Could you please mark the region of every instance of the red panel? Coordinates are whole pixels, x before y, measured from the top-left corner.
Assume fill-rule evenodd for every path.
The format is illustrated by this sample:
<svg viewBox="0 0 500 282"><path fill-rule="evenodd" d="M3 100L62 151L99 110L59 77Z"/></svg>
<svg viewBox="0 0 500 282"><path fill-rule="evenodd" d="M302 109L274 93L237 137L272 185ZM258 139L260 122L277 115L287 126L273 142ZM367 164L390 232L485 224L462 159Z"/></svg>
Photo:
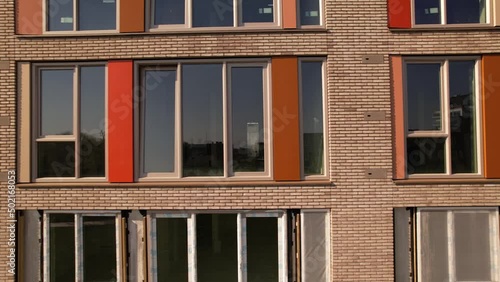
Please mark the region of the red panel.
<svg viewBox="0 0 500 282"><path fill-rule="evenodd" d="M16 33L26 35L37 35L42 34L43 13L42 4L42 0L16 0Z"/></svg>
<svg viewBox="0 0 500 282"><path fill-rule="evenodd" d="M393 154L394 162L393 166L394 170L393 179L404 179L406 176L406 168L405 133L404 101L403 74L403 66L402 57L398 56L391 56L391 79L393 106Z"/></svg>
<svg viewBox="0 0 500 282"><path fill-rule="evenodd" d="M109 182L133 182L134 178L133 171L133 84L133 61L110 61L108 64L108 157Z"/></svg>
<svg viewBox="0 0 500 282"><path fill-rule="evenodd" d="M498 127L498 123L500 119L500 113L499 109L500 105L500 55L485 55L482 59L482 89L483 123L484 160L485 178L500 178L500 131Z"/></svg>
<svg viewBox="0 0 500 282"><path fill-rule="evenodd" d="M388 28L411 28L411 0L388 0Z"/></svg>

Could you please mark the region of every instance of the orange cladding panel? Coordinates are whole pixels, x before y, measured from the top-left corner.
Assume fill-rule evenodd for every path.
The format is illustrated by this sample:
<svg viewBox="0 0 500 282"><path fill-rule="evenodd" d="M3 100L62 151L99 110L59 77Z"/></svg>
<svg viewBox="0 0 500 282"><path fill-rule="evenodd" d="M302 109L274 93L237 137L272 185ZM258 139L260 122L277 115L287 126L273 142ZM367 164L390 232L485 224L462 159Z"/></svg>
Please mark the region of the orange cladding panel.
<svg viewBox="0 0 500 282"><path fill-rule="evenodd" d="M272 59L272 82L273 126L273 163L274 179L277 181L287 181L300 180L300 149L299 112L298 68L298 61L296 57L280 57Z"/></svg>
<svg viewBox="0 0 500 282"><path fill-rule="evenodd" d="M411 8L411 0L388 0L387 7L388 11L388 28L411 28L411 17L412 13Z"/></svg>
<svg viewBox="0 0 500 282"><path fill-rule="evenodd" d="M134 178L133 171L133 158L134 154L133 139L133 61L110 61L108 65L108 152L109 182L133 182Z"/></svg>
<svg viewBox="0 0 500 282"><path fill-rule="evenodd" d="M392 91L393 113L393 171L393 179L404 179L406 175L405 140L405 132L404 99L403 73L402 69L403 67L402 58L399 56L391 56L391 83Z"/></svg>
<svg viewBox="0 0 500 282"><path fill-rule="evenodd" d="M16 0L16 33L26 35L37 35L42 34L43 18L42 0Z"/></svg>
<svg viewBox="0 0 500 282"><path fill-rule="evenodd" d="M484 169L486 178L500 178L500 131L498 127L498 123L500 120L500 113L499 109L500 105L500 55L484 55L482 62L482 88L483 124L484 159Z"/></svg>
<svg viewBox="0 0 500 282"><path fill-rule="evenodd" d="M120 19L119 30L124 33L129 32L145 32L145 0L121 0L120 5Z"/></svg>
<svg viewBox="0 0 500 282"><path fill-rule="evenodd" d="M297 4L296 0L283 0L283 10L282 8L283 14L282 18L283 24L283 28L288 29L292 29L297 27Z"/></svg>

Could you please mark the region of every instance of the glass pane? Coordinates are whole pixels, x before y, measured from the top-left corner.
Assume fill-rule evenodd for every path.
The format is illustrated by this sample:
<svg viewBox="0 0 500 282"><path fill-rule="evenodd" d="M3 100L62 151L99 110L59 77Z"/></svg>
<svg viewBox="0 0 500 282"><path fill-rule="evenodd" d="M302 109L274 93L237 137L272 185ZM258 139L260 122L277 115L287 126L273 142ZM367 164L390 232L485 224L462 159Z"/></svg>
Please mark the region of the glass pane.
<svg viewBox="0 0 500 282"><path fill-rule="evenodd" d="M415 24L441 24L441 13L440 0L414 0L415 14Z"/></svg>
<svg viewBox="0 0 500 282"><path fill-rule="evenodd" d="M407 138L407 174L422 173L445 173L445 138Z"/></svg>
<svg viewBox="0 0 500 282"><path fill-rule="evenodd" d="M446 7L447 11L446 15L448 24L453 24L476 23L486 23L486 0L446 0Z"/></svg>
<svg viewBox="0 0 500 282"><path fill-rule="evenodd" d="M155 172L174 172L175 132L175 94L176 70L154 70L145 72L144 85L144 122L144 173Z"/></svg>
<svg viewBox="0 0 500 282"><path fill-rule="evenodd" d="M247 231L247 253L248 275L248 282L278 282L278 264L278 218L253 218L251 217L246 219Z"/></svg>
<svg viewBox="0 0 500 282"><path fill-rule="evenodd" d="M244 23L257 22L274 22L274 9L273 0L242 0L242 20Z"/></svg>
<svg viewBox="0 0 500 282"><path fill-rule="evenodd" d="M304 260L303 271L303 282L327 282L327 271L328 265L326 227L327 226L325 213L317 212L308 212L303 214L303 228L302 232L303 236L303 240L302 255Z"/></svg>
<svg viewBox="0 0 500 282"><path fill-rule="evenodd" d="M422 64L412 63L407 65L406 71L407 83L408 131L429 130L441 130L441 105L440 88L441 90L440 76L441 64Z"/></svg>
<svg viewBox="0 0 500 282"><path fill-rule="evenodd" d="M74 215L70 214L51 214L49 217L49 235L50 241L49 245L50 267L50 281L55 282L75 281L75 236Z"/></svg>
<svg viewBox="0 0 500 282"><path fill-rule="evenodd" d="M232 111L233 172L252 171L264 171L264 136L263 113L263 72L262 67L233 67L231 70L231 89Z"/></svg>
<svg viewBox="0 0 500 282"><path fill-rule="evenodd" d="M233 26L233 18L234 14L233 9L233 0L192 0L192 23L193 27L206 27L229 26Z"/></svg>
<svg viewBox="0 0 500 282"><path fill-rule="evenodd" d="M174 282L188 282L188 265L187 218L159 218L156 220L157 238L157 262L158 276L157 281Z"/></svg>
<svg viewBox="0 0 500 282"><path fill-rule="evenodd" d="M237 214L201 214L196 216L197 258L197 268L198 282L231 282L238 281L237 240Z"/></svg>
<svg viewBox="0 0 500 282"><path fill-rule="evenodd" d="M38 169L37 168L38 177L75 177L75 151L74 142L39 142L37 145Z"/></svg>
<svg viewBox="0 0 500 282"><path fill-rule="evenodd" d="M222 64L205 64L203 65L184 65L182 71L182 118L183 140L183 176L223 176L223 129L222 88Z"/></svg>
<svg viewBox="0 0 500 282"><path fill-rule="evenodd" d="M116 254L117 250L116 237L116 217L93 216L84 216L82 220L83 222L83 273L84 277L83 281L93 282L96 281L117 281L117 261Z"/></svg>
<svg viewBox="0 0 500 282"><path fill-rule="evenodd" d="M452 173L472 173L477 172L476 143L475 110L475 61L451 61L449 65L450 116L451 136L451 147Z"/></svg>
<svg viewBox="0 0 500 282"><path fill-rule="evenodd" d="M171 24L185 24L185 0L154 0L154 25Z"/></svg>
<svg viewBox="0 0 500 282"><path fill-rule="evenodd" d="M319 25L320 23L320 17L321 13L320 8L320 1L318 0L300 0L300 24L303 25Z"/></svg>
<svg viewBox="0 0 500 282"><path fill-rule="evenodd" d="M105 108L105 66L95 66L91 67L80 67L80 99L81 131L80 135L81 177L101 177L105 176Z"/></svg>
<svg viewBox="0 0 500 282"><path fill-rule="evenodd" d="M45 69L41 71L40 76L40 107L41 111L40 132L41 136L50 135L73 135L73 79L74 69L57 70L49 70Z"/></svg>
<svg viewBox="0 0 500 282"><path fill-rule="evenodd" d="M78 21L78 30L112 30L116 29L116 0L79 0Z"/></svg>
<svg viewBox="0 0 500 282"><path fill-rule="evenodd" d="M457 281L491 281L491 269L492 265L490 251L490 240L489 213L467 212L456 212L454 215L454 224L456 273Z"/></svg>
<svg viewBox="0 0 500 282"><path fill-rule="evenodd" d="M421 281L449 281L448 270L448 245L447 222L447 211L422 211L420 217L421 221L420 225L420 253L422 265L421 268Z"/></svg>
<svg viewBox="0 0 500 282"><path fill-rule="evenodd" d="M304 175L324 174L324 143L323 120L323 91L322 62L301 62L301 83L302 103L301 107L302 115L303 152L303 157Z"/></svg>
<svg viewBox="0 0 500 282"><path fill-rule="evenodd" d="M47 23L48 23L47 27L48 31L73 31L73 21L74 23L73 14L73 0L67 0L63 1L57 0L48 0Z"/></svg>

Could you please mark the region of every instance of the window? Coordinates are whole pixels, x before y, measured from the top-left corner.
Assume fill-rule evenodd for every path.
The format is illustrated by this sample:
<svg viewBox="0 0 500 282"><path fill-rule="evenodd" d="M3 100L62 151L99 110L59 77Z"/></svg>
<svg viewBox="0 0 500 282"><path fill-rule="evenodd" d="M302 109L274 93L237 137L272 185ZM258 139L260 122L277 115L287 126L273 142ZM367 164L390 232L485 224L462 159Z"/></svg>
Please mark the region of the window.
<svg viewBox="0 0 500 282"><path fill-rule="evenodd" d="M323 64L323 60L303 59L300 62L301 124L301 129L303 168L303 173L306 177L312 175L325 175L325 134L324 122L325 118L324 112L324 102Z"/></svg>
<svg viewBox="0 0 500 282"><path fill-rule="evenodd" d="M41 66L35 68L36 74L38 102L34 108L38 110L38 115L34 115L34 124L39 125L34 127L36 159L35 166L36 175L37 179L46 178L101 178L105 176L105 111L106 67L102 65L88 65L66 66Z"/></svg>
<svg viewBox="0 0 500 282"><path fill-rule="evenodd" d="M246 26L250 25L257 26L275 26L278 24L277 15L277 10L278 0L243 0L239 1L225 0L151 0L151 24L153 28L176 28L231 27Z"/></svg>
<svg viewBox="0 0 500 282"><path fill-rule="evenodd" d="M480 132L478 82L479 60L471 58L458 58L456 59L430 60L413 60L409 59L405 61L406 81L406 151L407 175L442 175L481 174L480 149Z"/></svg>
<svg viewBox="0 0 500 282"><path fill-rule="evenodd" d="M140 133L141 177L211 177L257 176L269 177L270 165L269 140L266 131L268 127L268 106L267 63L252 63L224 62L222 63L181 63L171 66L145 66L141 68L141 96Z"/></svg>
<svg viewBox="0 0 500 282"><path fill-rule="evenodd" d="M115 30L117 18L116 13L117 8L116 1L118 0L69 0L65 1L51 0L46 0L46 31L79 31L102 30Z"/></svg>
<svg viewBox="0 0 500 282"><path fill-rule="evenodd" d="M116 213L89 214L55 213L48 212L44 214L44 259L44 281L56 282L61 281L124 281L121 277L121 259L120 252L121 244L120 240L121 236L120 215Z"/></svg>
<svg viewBox="0 0 500 282"><path fill-rule="evenodd" d="M488 14L490 2L489 0L413 0L414 14L414 21L415 25L465 24L484 24L489 23L489 18Z"/></svg>
<svg viewBox="0 0 500 282"><path fill-rule="evenodd" d="M321 25L322 23L321 13L322 9L322 0L299 0L298 5L300 25L303 26L314 26Z"/></svg>

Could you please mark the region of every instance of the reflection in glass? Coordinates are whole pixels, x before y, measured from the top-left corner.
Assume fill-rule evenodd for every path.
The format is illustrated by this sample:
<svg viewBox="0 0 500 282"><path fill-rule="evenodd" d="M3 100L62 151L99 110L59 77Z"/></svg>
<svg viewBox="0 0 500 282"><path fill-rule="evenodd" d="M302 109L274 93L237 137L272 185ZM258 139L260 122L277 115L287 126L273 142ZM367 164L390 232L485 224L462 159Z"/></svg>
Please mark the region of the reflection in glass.
<svg viewBox="0 0 500 282"><path fill-rule="evenodd" d="M112 30L116 29L116 0L80 0L78 8L78 30Z"/></svg>
<svg viewBox="0 0 500 282"><path fill-rule="evenodd" d="M256 218L250 217L246 219L247 231L247 253L248 275L248 282L278 282L279 277L278 274L278 223L278 219L270 217L268 218Z"/></svg>
<svg viewBox="0 0 500 282"><path fill-rule="evenodd" d="M175 136L175 94L176 70L146 70L143 84L144 122L144 173L155 172L174 172Z"/></svg>
<svg viewBox="0 0 500 282"><path fill-rule="evenodd" d="M231 70L231 89L232 111L233 172L252 171L264 171L264 136L263 113L263 71L262 67L233 67Z"/></svg>
<svg viewBox="0 0 500 282"><path fill-rule="evenodd" d="M198 282L232 281L238 281L237 236L237 214L200 214L196 216L197 276L198 274Z"/></svg>
<svg viewBox="0 0 500 282"><path fill-rule="evenodd" d="M93 177L105 176L105 82L105 66L92 66L90 67L80 67L80 112L81 117L80 126L80 149L81 165L80 169L81 177Z"/></svg>
<svg viewBox="0 0 500 282"><path fill-rule="evenodd" d="M449 281L448 270L448 253L447 218L447 211L421 211L420 236L421 241L420 254L422 263L421 274L422 281Z"/></svg>
<svg viewBox="0 0 500 282"><path fill-rule="evenodd" d="M486 23L486 0L446 0L446 9L447 11L446 15L448 24L456 24L479 23Z"/></svg>
<svg viewBox="0 0 500 282"><path fill-rule="evenodd" d="M229 26L233 26L233 18L234 14L233 9L233 0L192 0L192 22L193 27L208 27Z"/></svg>
<svg viewBox="0 0 500 282"><path fill-rule="evenodd" d="M50 281L57 282L75 281L75 228L74 215L70 214L51 214L49 218L49 236L50 240L49 244L50 268Z"/></svg>
<svg viewBox="0 0 500 282"><path fill-rule="evenodd" d="M187 222L187 218L157 218L156 222L157 236L157 269L158 277L157 281L174 282L188 282L188 273Z"/></svg>
<svg viewBox="0 0 500 282"><path fill-rule="evenodd" d="M192 65L183 65L182 70L182 114L183 148L183 176L223 176L223 119L222 98L222 64L194 64Z"/></svg>
<svg viewBox="0 0 500 282"><path fill-rule="evenodd" d="M441 24L441 13L440 0L415 0L414 2L415 24Z"/></svg>
<svg viewBox="0 0 500 282"><path fill-rule="evenodd" d="M441 64L435 63L431 64L417 63L411 63L406 66L407 87L408 131L429 130L441 130L441 100L440 96L441 90L440 76Z"/></svg>
<svg viewBox="0 0 500 282"><path fill-rule="evenodd" d="M243 23L258 22L274 22L274 9L273 0L242 0L242 19Z"/></svg>
<svg viewBox="0 0 500 282"><path fill-rule="evenodd" d="M171 24L185 24L185 0L154 0L154 25Z"/></svg>
<svg viewBox="0 0 500 282"><path fill-rule="evenodd" d="M302 216L303 226L302 231L303 243L301 252L304 262L303 267L304 281L327 282L326 274L328 269L327 240L326 232L327 227L326 214L323 212L305 212Z"/></svg>
<svg viewBox="0 0 500 282"><path fill-rule="evenodd" d="M74 142L39 142L37 145L37 154L38 160L37 177L75 177L75 153Z"/></svg>
<svg viewBox="0 0 500 282"><path fill-rule="evenodd" d="M117 259L116 254L117 250L116 237L116 218L108 216L85 216L82 218L83 228L83 274L85 282L102 281L117 281Z"/></svg>
<svg viewBox="0 0 500 282"><path fill-rule="evenodd" d="M300 24L303 25L319 25L320 23L320 17L321 13L320 8L320 1L318 0L300 0Z"/></svg>
<svg viewBox="0 0 500 282"><path fill-rule="evenodd" d="M42 69L40 76L40 94L41 126L40 133L42 136L49 135L73 135L73 78L74 70L72 69L55 70L51 69Z"/></svg>
<svg viewBox="0 0 500 282"><path fill-rule="evenodd" d="M407 170L408 174L419 173L445 173L445 138L407 138Z"/></svg>
<svg viewBox="0 0 500 282"><path fill-rule="evenodd" d="M305 175L320 174L324 174L324 143L323 120L323 93L322 62L301 62L301 83L302 103L301 107L302 113L303 163Z"/></svg>
<svg viewBox="0 0 500 282"><path fill-rule="evenodd" d="M476 151L475 105L475 61L450 61L449 66L450 116L451 138L451 147L452 173L472 173L477 172Z"/></svg>
<svg viewBox="0 0 500 282"><path fill-rule="evenodd" d="M73 0L67 0L63 1L57 0L48 0L47 13L47 21L48 25L47 27L48 31L72 31L73 29L74 18L73 17Z"/></svg>

